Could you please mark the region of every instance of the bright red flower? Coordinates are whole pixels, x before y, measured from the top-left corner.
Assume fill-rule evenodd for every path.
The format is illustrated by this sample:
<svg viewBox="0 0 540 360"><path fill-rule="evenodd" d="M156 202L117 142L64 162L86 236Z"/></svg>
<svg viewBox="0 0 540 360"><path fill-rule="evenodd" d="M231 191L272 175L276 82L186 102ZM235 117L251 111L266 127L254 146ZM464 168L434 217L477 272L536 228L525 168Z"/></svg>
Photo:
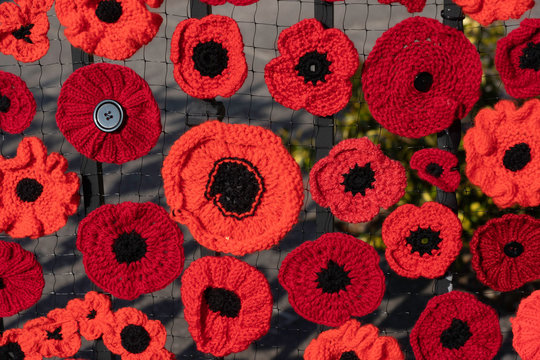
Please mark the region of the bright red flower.
<svg viewBox="0 0 540 360"><path fill-rule="evenodd" d="M408 12L411 13L418 12L422 12L426 4L426 0L378 0L379 2L380 3L385 4L389 4L393 3L398 2L407 7Z"/></svg>
<svg viewBox="0 0 540 360"><path fill-rule="evenodd" d="M0 336L0 359L8 360L17 360L21 359L28 360L42 360L43 356L36 351L38 345L28 332L21 329L11 329L3 332Z"/></svg>
<svg viewBox="0 0 540 360"><path fill-rule="evenodd" d="M432 148L427 149L422 149L414 153L410 161L410 167L413 169L418 171L418 176L422 179L439 188L446 192L454 192L459 186L461 178L458 168L458 160L456 156L448 151Z"/></svg>
<svg viewBox="0 0 540 360"><path fill-rule="evenodd" d="M538 315L540 312L540 292L538 289L520 302L515 318L510 318L512 326L513 340L512 345L522 360L537 360L540 353L540 343L539 339L540 331L540 324L538 320Z"/></svg>
<svg viewBox="0 0 540 360"><path fill-rule="evenodd" d="M12 134L20 133L30 126L30 124L36 113L36 103L32 94L27 87L25 82L17 76L7 72L0 71L0 129ZM0 6L9 3L5 3Z"/></svg>
<svg viewBox="0 0 540 360"><path fill-rule="evenodd" d="M478 22L483 26L487 26L497 20L519 19L527 11L532 8L535 4L534 0L463 0L455 0L455 3L461 7L463 12L474 20Z"/></svg>
<svg viewBox="0 0 540 360"><path fill-rule="evenodd" d="M66 309L70 312L74 319L78 322L80 334L87 340L95 340L100 338L113 321L113 314L111 310L111 302L110 297L104 294L100 294L94 291L91 291L86 294L84 299L73 299L68 302Z"/></svg>

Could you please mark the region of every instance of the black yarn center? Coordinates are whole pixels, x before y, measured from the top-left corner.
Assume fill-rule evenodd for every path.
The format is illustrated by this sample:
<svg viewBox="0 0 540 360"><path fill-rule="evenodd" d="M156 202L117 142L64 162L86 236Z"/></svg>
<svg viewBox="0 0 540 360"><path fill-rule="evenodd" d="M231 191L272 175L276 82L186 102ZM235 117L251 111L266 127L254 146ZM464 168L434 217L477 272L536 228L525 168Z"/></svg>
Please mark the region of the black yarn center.
<svg viewBox="0 0 540 360"><path fill-rule="evenodd" d="M241 300L235 292L222 288L218 288L208 287L204 292L204 298L210 310L217 313L223 317L236 318L239 314L241 307Z"/></svg>
<svg viewBox="0 0 540 360"><path fill-rule="evenodd" d="M129 264L138 261L144 257L147 251L147 247L146 240L141 235L134 231L128 233L123 233L117 238L115 240L113 244L113 252L115 253L116 259L119 263L125 263Z"/></svg>
<svg viewBox="0 0 540 360"><path fill-rule="evenodd" d="M33 44L32 40L28 37L31 35L31 30L34 26L34 24L27 24L29 25L24 25L22 26L18 29L12 32L12 34L15 38L19 40L23 40L28 43Z"/></svg>
<svg viewBox="0 0 540 360"><path fill-rule="evenodd" d="M442 174L444 170L443 169L439 164L435 163L429 163L426 167L426 172L430 175L436 178L439 178Z"/></svg>
<svg viewBox="0 0 540 360"><path fill-rule="evenodd" d="M124 348L129 352L133 354L138 354L144 352L148 347L150 343L151 339L150 335L147 331L143 326L130 324L123 328L120 335L121 337L121 343Z"/></svg>
<svg viewBox="0 0 540 360"><path fill-rule="evenodd" d="M213 78L221 74L227 68L229 59L227 50L220 43L213 41L206 42L197 44L193 50L193 54L192 58L194 62L195 69L203 76L207 76Z"/></svg>
<svg viewBox="0 0 540 360"><path fill-rule="evenodd" d="M331 74L329 68L331 63L327 58L327 53L321 53L314 51L305 54L300 58L298 64L294 67L298 72L298 76L304 77L304 84L311 81L313 85L316 85L318 81L326 82L325 76Z"/></svg>
<svg viewBox="0 0 540 360"><path fill-rule="evenodd" d="M540 70L540 43L536 44L530 41L523 50L523 54L520 58L520 68L525 69L532 69L536 71Z"/></svg>
<svg viewBox="0 0 540 360"><path fill-rule="evenodd" d="M48 340L56 340L60 341L64 339L63 338L61 331L62 329L60 326L53 331L54 332L46 331Z"/></svg>
<svg viewBox="0 0 540 360"><path fill-rule="evenodd" d="M96 318L97 314L97 311L94 309L93 308L87 316L87 318L91 320Z"/></svg>
<svg viewBox="0 0 540 360"><path fill-rule="evenodd" d="M416 75L414 81L414 88L420 92L428 92L431 88L433 84L433 76L431 73L427 72L421 72Z"/></svg>
<svg viewBox="0 0 540 360"><path fill-rule="evenodd" d="M518 242L514 241L507 243L504 247L504 252L508 257L515 258L519 256L524 252L524 248L522 244Z"/></svg>
<svg viewBox="0 0 540 360"><path fill-rule="evenodd" d="M449 328L443 331L440 337L441 342L444 347L448 349L458 349L465 345L465 344L469 339L472 335L470 328L467 323L459 319L454 318Z"/></svg>
<svg viewBox="0 0 540 360"><path fill-rule="evenodd" d="M531 150L528 144L524 143L520 143L513 146L505 152L503 159L503 165L509 170L515 172L520 170L524 168L531 160Z"/></svg>
<svg viewBox="0 0 540 360"><path fill-rule="evenodd" d="M373 185L375 181L375 172L371 169L371 165L372 164L368 163L361 167L356 164L354 168L350 169L348 173L342 175L345 181L340 184L345 186L345 192L351 192L353 196L359 193L363 196L365 196L366 189L372 189L375 187Z"/></svg>
<svg viewBox="0 0 540 360"><path fill-rule="evenodd" d="M6 113L9 111L11 103L11 101L7 96L3 95L0 94L0 112Z"/></svg>
<svg viewBox="0 0 540 360"><path fill-rule="evenodd" d="M346 290L346 287L351 284L351 280L348 275L351 271L345 271L344 267L338 264L332 260L329 260L326 268L321 269L321 271L317 273L317 281L318 283L317 288L321 288L324 293L336 293L342 290Z"/></svg>
<svg viewBox="0 0 540 360"><path fill-rule="evenodd" d="M340 360L360 360L354 351L349 351L342 353L342 354L339 359Z"/></svg>
<svg viewBox="0 0 540 360"><path fill-rule="evenodd" d="M20 346L18 343L10 342L9 342L4 345L0 346L0 359L5 360L23 360L25 359L25 355Z"/></svg>
<svg viewBox="0 0 540 360"><path fill-rule="evenodd" d="M38 182L37 180L29 178L24 178L19 181L16 187L16 193L20 200L24 202L35 202L39 198L43 191L43 185Z"/></svg>
<svg viewBox="0 0 540 360"><path fill-rule="evenodd" d="M5 289L6 287L6 286L2 278L0 278L0 290Z"/></svg>
<svg viewBox="0 0 540 360"><path fill-rule="evenodd" d="M442 240L440 237L440 231L435 232L429 227L426 229L418 227L417 231L411 231L410 235L406 238L406 242L412 246L411 254L417 252L422 256L426 254L432 255L432 251L440 249L438 245L440 244Z"/></svg>
<svg viewBox="0 0 540 360"><path fill-rule="evenodd" d="M103 22L108 23L114 23L118 21L121 16L123 12L122 5L118 1L114 0L102 0L98 5L95 12L97 18Z"/></svg>

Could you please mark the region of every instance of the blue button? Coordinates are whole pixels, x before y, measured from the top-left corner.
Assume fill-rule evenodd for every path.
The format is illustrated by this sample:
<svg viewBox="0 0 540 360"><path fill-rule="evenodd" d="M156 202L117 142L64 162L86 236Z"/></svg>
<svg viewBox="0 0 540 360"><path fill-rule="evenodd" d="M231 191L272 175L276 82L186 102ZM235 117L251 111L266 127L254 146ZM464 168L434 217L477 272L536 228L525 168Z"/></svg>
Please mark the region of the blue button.
<svg viewBox="0 0 540 360"><path fill-rule="evenodd" d="M113 100L102 100L96 107L93 114L94 122L98 129L105 132L113 132L118 129L122 125L124 118L124 112L122 106L117 102Z"/></svg>

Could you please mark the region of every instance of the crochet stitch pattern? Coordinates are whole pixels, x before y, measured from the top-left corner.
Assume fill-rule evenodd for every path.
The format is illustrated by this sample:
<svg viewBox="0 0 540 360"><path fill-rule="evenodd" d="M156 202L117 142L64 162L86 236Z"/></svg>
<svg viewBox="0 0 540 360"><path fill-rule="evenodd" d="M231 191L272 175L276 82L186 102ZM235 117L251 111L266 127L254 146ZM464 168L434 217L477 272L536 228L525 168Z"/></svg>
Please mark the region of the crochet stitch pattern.
<svg viewBox="0 0 540 360"><path fill-rule="evenodd" d="M334 28L325 29L321 23L315 19L306 19L284 30L280 33L277 45L280 56L271 60L265 67L265 81L269 91L275 101L286 107L296 110L303 108L315 116L329 116L335 114L347 105L352 94L352 84L351 79L359 65L359 57L352 41L340 30Z"/></svg>
<svg viewBox="0 0 540 360"><path fill-rule="evenodd" d="M404 356L395 338L387 336L378 336L379 332L378 328L370 324L362 326L357 320L351 319L338 328L325 331L320 334L317 338L313 339L307 347L304 353L304 360L318 360L322 359L335 360L403 360Z"/></svg>
<svg viewBox="0 0 540 360"><path fill-rule="evenodd" d="M271 131L257 126L222 123L218 121L208 121L189 130L176 141L164 161L162 171L165 195L174 220L187 225L195 240L211 250L241 255L267 249L277 244L296 223L303 203L304 193L300 168L283 145L280 138Z"/></svg>
<svg viewBox="0 0 540 360"><path fill-rule="evenodd" d="M474 20L478 22L483 26L487 26L497 20L519 19L526 11L532 8L535 4L535 0L506 0L502 1L498 0L455 0L455 3L461 7L464 13Z"/></svg>
<svg viewBox="0 0 540 360"><path fill-rule="evenodd" d="M131 69L123 66L103 63L99 63L83 67L75 71L63 84L58 100L58 106L56 117L58 127L70 143L83 155L95 161L120 164L145 156L155 145L162 131L160 110L150 88L144 79ZM101 130L94 121L94 113L104 100L115 101L126 116L116 115L121 117L121 125L118 129L111 132ZM114 117L114 113L107 116Z"/></svg>
<svg viewBox="0 0 540 360"><path fill-rule="evenodd" d="M0 359L10 359L17 360L21 359L26 360L42 360L43 356L36 351L37 345L29 334L21 329L12 329L4 331L0 336Z"/></svg>
<svg viewBox="0 0 540 360"><path fill-rule="evenodd" d="M410 162L411 169L417 170L420 178L437 187L446 192L455 192L459 185L461 178L458 167L458 160L456 156L448 151L432 148L427 148L415 152L412 156Z"/></svg>
<svg viewBox="0 0 540 360"><path fill-rule="evenodd" d="M385 289L385 277L379 265L379 256L374 248L368 244L350 235L339 233L326 233L316 240L305 242L287 255L280 268L278 278L280 283L288 293L289 303L300 316L312 322L329 326L338 326L343 324L352 316L364 316L374 311L381 303Z"/></svg>
<svg viewBox="0 0 540 360"><path fill-rule="evenodd" d="M482 75L482 66L479 55L474 45L460 31L442 24L437 20L420 17L411 17L397 24L378 38L364 65L362 75L362 87L366 101L375 120L392 133L409 138L419 138L448 128L456 119L460 119L468 113L479 98Z"/></svg>
<svg viewBox="0 0 540 360"><path fill-rule="evenodd" d="M538 324L538 315L540 311L540 290L537 290L521 301L517 310L516 317L509 319L512 325L513 341L513 346L517 353L518 353L522 360L537 360L540 353L540 344L538 340L538 336L540 332Z"/></svg>
<svg viewBox="0 0 540 360"><path fill-rule="evenodd" d="M469 359L482 360L492 360L497 353L502 343L502 336L496 311L489 306L477 300L474 295L458 291L453 291L430 299L425 309L420 316L410 334L410 341L416 360L440 359L455 360Z"/></svg>
<svg viewBox="0 0 540 360"><path fill-rule="evenodd" d="M106 330L110 323L113 316L111 309L111 301L109 296L92 291L87 293L83 299L73 299L69 301L66 307L67 310L78 323L79 333L87 340L95 340L100 338Z"/></svg>
<svg viewBox="0 0 540 360"><path fill-rule="evenodd" d="M480 187L486 195L492 197L495 204L500 208L507 208L517 203L524 208L540 205L540 183L537 176L540 171L540 158L537 154L540 149L540 124L537 120L536 114L540 111L540 100L533 99L526 102L518 109L513 102L506 100L499 101L493 109L489 108L482 109L475 118L475 126L469 129L465 135L463 141L466 154L466 174L471 183Z"/></svg>
<svg viewBox="0 0 540 360"><path fill-rule="evenodd" d="M0 156L0 187L2 191L0 195L0 228L14 238L22 238L26 237L35 238L53 233L65 225L69 216L76 213L79 203L79 179L76 173L67 171L68 165L67 160L61 155L57 153L47 154L47 150L42 141L35 137L27 137L22 139L17 149L17 154L14 158L6 159Z"/></svg>
<svg viewBox="0 0 540 360"><path fill-rule="evenodd" d="M260 0L200 0L203 2L208 4L212 6L222 5L228 3L229 3L235 6L245 6L253 4L259 1Z"/></svg>
<svg viewBox="0 0 540 360"><path fill-rule="evenodd" d="M232 257L214 257L206 256L191 263L182 276L181 283L181 296L184 307L184 316L189 326L189 331L195 342L199 351L221 357L244 350L254 341L260 338L268 332L272 313L273 301L268 282L262 273L255 268L244 262Z"/></svg>
<svg viewBox="0 0 540 360"><path fill-rule="evenodd" d="M129 58L139 49L150 42L158 31L163 20L161 15L148 11L146 7L158 8L164 0L56 0L55 7L57 16L61 24L66 27L64 33L69 42L75 47L80 48L87 53L115 60L123 60Z"/></svg>
<svg viewBox="0 0 540 360"><path fill-rule="evenodd" d="M96 209L80 222L77 234L77 249L82 252L84 265L87 276L97 285L114 296L122 299L133 300L143 294L150 293L164 288L177 278L183 270L184 258L183 245L183 236L179 227L170 218L165 210L159 206L150 202L142 203L125 202L117 205L106 204Z"/></svg>
<svg viewBox="0 0 540 360"><path fill-rule="evenodd" d="M170 58L174 65L174 76L181 89L189 95L200 99L211 99L217 96L230 97L238 91L247 77L247 65L244 53L244 46L240 30L236 22L231 18L219 15L209 15L201 19L190 18L179 23L174 32L171 42L171 53Z"/></svg>
<svg viewBox="0 0 540 360"><path fill-rule="evenodd" d="M12 134L18 134L28 128L36 113L36 103L32 93L29 90L25 82L19 77L7 72L0 71L0 129ZM2 3L0 6L9 3Z"/></svg>
<svg viewBox="0 0 540 360"><path fill-rule="evenodd" d="M393 3L398 2L403 5L406 6L407 10L409 13L422 12L426 4L426 0L377 0L382 4L389 4Z"/></svg>
<svg viewBox="0 0 540 360"><path fill-rule="evenodd" d="M357 139L348 139L342 141L332 148L328 156L315 163L310 173L309 183L312 199L322 207L330 207L332 213L339 219L346 222L357 223L371 221L379 212L381 207L388 208L395 204L404 195L407 184L406 171L400 162L388 158L377 145L373 144L367 137Z"/></svg>

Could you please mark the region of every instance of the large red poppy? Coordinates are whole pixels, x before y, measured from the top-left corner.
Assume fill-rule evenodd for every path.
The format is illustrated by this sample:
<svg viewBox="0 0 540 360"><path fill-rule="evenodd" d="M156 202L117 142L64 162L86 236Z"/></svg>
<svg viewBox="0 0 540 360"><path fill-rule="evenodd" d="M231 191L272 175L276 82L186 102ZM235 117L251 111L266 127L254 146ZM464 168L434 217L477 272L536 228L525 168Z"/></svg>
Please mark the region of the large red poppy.
<svg viewBox="0 0 540 360"><path fill-rule="evenodd" d="M540 290L535 291L529 296L521 301L517 310L516 317L510 319L512 326L513 339L512 344L514 348L522 360L537 360L540 353L540 323L538 320L538 315L540 312Z"/></svg>
<svg viewBox="0 0 540 360"><path fill-rule="evenodd" d="M393 3L398 2L403 5L406 6L408 12L411 13L424 11L423 10L426 4L426 0L378 0L379 2L380 3L385 4L389 4Z"/></svg>
<svg viewBox="0 0 540 360"><path fill-rule="evenodd" d="M461 178L458 167L458 160L456 156L450 152L444 150L431 148L429 149L422 149L414 153L411 158L410 163L411 168L418 171L418 176L422 179L430 183L447 192L454 192L459 186Z"/></svg>
<svg viewBox="0 0 540 360"><path fill-rule="evenodd" d="M36 113L36 103L32 94L27 87L25 82L17 76L7 72L0 71L0 129L13 134L20 133L30 126L30 124Z"/></svg>

